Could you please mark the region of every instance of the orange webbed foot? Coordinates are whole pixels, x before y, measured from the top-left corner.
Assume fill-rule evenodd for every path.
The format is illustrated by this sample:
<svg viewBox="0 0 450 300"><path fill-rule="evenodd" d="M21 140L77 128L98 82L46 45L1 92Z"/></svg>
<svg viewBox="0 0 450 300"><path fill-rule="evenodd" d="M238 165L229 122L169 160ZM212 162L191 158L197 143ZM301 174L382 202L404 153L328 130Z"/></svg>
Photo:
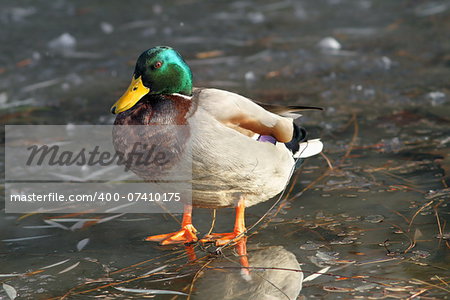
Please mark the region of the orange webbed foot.
<svg viewBox="0 0 450 300"><path fill-rule="evenodd" d="M184 226L178 231L172 233L156 235L150 236L145 239L145 241L149 241L158 242L162 245L179 244L184 244L196 242L198 239L196 235L197 231L192 224Z"/></svg>

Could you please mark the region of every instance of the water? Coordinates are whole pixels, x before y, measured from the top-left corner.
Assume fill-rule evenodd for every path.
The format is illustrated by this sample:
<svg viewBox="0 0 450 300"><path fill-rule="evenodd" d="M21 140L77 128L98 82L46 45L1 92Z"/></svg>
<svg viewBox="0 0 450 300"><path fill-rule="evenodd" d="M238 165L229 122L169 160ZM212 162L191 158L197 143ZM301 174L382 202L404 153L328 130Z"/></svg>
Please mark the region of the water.
<svg viewBox="0 0 450 300"><path fill-rule="evenodd" d="M271 215L271 222L258 225L246 242L251 267L264 261L265 266L279 267L280 261L265 258L265 249L274 249L298 261L305 277L327 267L326 274L304 283L299 297L325 299L367 297L374 299L390 296L400 298L416 295L442 299L448 296L449 246L448 242L449 196L448 184L450 131L449 44L449 5L444 1L352 1L348 0L308 1L185 1L109 1L107 5L101 1L3 1L0 5L1 40L0 75L0 103L2 124L111 124L113 119L108 110L128 85L137 55L151 46L166 44L178 49L191 65L197 86L217 87L240 93L263 102L323 106L325 112L304 112L303 123L313 137L320 136L325 144L325 153L332 163L332 171L322 156L309 159L295 176L292 189ZM0 240L39 236L43 238L0 243L0 274L18 273L26 275L0 277L0 281L14 288L22 299L43 299L67 295L68 299L103 298L143 298L143 294L113 288L159 289L191 293L193 299L248 299L242 291L258 289L258 279L248 283L241 280L239 259L233 246L216 256L211 248L163 247L141 241L146 235L174 231L178 225L172 217L164 215L124 215L103 224L78 224L76 229L28 227L46 225L44 215L21 216L6 214L0 214ZM200 232L207 233L211 223L210 210L196 209L193 222ZM255 269L250 272L280 286L279 277L293 278L295 271L269 272ZM246 224L254 224L274 203L275 199L248 209ZM215 231L220 232L232 229L233 210L219 210ZM159 273L139 279L141 275L165 265ZM175 295L156 295L158 299L186 298ZM298 278L286 286L296 289L300 283ZM188 264L193 250L199 260ZM76 219L108 216L75 216ZM0 297L6 298L6 292L0 289ZM60 223L70 228L75 223ZM88 242L78 251L83 239ZM60 265L42 268L63 261Z"/></svg>

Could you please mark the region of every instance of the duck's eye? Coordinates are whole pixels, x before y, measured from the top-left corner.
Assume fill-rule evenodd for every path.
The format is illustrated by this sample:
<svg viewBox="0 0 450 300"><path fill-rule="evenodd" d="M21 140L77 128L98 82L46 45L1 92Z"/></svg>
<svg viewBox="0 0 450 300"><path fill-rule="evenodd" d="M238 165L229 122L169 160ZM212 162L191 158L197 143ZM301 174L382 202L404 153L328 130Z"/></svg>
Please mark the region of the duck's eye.
<svg viewBox="0 0 450 300"><path fill-rule="evenodd" d="M158 69L162 66L162 62L161 61L157 61L154 65L155 70L156 69Z"/></svg>

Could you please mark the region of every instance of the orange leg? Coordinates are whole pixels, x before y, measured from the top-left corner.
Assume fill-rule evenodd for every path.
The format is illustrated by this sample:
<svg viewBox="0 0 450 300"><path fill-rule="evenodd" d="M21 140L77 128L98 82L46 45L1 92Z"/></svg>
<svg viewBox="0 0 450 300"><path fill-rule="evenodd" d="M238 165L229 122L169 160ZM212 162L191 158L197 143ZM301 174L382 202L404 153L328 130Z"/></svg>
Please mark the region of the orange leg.
<svg viewBox="0 0 450 300"><path fill-rule="evenodd" d="M245 215L244 217L245 209L245 205L244 200L245 199L241 198L238 203L236 207L236 212L235 223L233 232L229 233L213 233L204 237L200 242L208 242L215 241L216 246L220 246L224 245L233 240L239 236L239 239L234 240L236 241L245 236L242 234L246 231L245 224Z"/></svg>
<svg viewBox="0 0 450 300"><path fill-rule="evenodd" d="M196 242L198 239L196 235L197 231L192 224L192 205L185 205L184 210L182 222L180 230L176 232L165 234L156 235L147 237L145 240L148 241L160 242L161 245L177 244L186 243Z"/></svg>

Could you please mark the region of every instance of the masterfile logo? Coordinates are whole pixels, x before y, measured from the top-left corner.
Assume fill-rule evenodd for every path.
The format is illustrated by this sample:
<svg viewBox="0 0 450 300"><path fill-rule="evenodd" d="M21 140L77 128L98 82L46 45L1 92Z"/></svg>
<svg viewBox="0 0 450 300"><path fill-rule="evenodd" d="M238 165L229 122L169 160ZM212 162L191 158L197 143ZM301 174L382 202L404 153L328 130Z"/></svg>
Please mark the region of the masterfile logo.
<svg viewBox="0 0 450 300"><path fill-rule="evenodd" d="M191 186L192 176L191 135L189 127L172 125L159 126L59 125L30 126L26 125L6 125L5 130L5 166L6 198L5 205L7 213L42 212L83 212L87 211L102 212L181 212L183 203L190 203L192 196Z"/></svg>

